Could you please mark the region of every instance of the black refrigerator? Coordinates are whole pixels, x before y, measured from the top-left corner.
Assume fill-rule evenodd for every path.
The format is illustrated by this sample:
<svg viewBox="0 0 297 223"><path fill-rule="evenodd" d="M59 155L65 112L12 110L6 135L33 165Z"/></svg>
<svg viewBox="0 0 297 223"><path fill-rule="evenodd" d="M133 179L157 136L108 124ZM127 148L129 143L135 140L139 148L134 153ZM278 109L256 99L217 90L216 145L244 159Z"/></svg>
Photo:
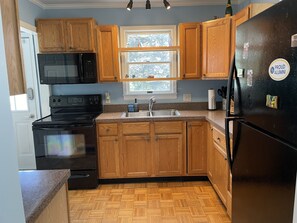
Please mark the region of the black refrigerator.
<svg viewBox="0 0 297 223"><path fill-rule="evenodd" d="M231 68L228 82L226 122L227 156L232 175L232 223L288 223L297 222L296 215L295 199L297 160L297 0L284 0L239 26L236 33L236 52ZM233 144L230 146L229 135L229 124L233 126ZM230 103L234 96L235 108L234 113L230 113Z"/></svg>

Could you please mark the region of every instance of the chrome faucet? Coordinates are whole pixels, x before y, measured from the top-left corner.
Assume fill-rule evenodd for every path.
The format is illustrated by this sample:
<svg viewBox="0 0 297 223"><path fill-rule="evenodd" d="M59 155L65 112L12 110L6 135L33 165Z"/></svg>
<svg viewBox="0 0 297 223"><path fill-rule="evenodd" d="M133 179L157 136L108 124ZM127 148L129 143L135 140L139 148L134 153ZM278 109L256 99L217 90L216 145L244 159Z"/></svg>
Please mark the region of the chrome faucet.
<svg viewBox="0 0 297 223"><path fill-rule="evenodd" d="M153 95L149 100L149 112L152 117L152 114L153 104L156 103L156 99Z"/></svg>

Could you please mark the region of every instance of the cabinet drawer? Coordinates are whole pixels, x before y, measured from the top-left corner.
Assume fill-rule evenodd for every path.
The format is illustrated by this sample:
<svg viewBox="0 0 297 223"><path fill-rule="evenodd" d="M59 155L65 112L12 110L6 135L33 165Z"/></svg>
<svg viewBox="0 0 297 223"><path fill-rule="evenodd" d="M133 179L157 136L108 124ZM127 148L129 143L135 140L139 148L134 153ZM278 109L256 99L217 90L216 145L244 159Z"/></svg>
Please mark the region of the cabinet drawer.
<svg viewBox="0 0 297 223"><path fill-rule="evenodd" d="M213 128L213 140L225 150L226 146L226 143L225 136L222 132L215 128Z"/></svg>
<svg viewBox="0 0 297 223"><path fill-rule="evenodd" d="M118 131L117 124L113 123L111 124L101 124L97 125L97 129L99 133L99 136L114 136L118 135Z"/></svg>
<svg viewBox="0 0 297 223"><path fill-rule="evenodd" d="M149 122L135 122L133 123L123 123L123 133L124 135L137 134L148 134L150 133L150 129Z"/></svg>
<svg viewBox="0 0 297 223"><path fill-rule="evenodd" d="M177 121L175 122L156 122L154 123L155 129L155 133L157 134L178 133L182 133L183 127L183 122L181 121Z"/></svg>

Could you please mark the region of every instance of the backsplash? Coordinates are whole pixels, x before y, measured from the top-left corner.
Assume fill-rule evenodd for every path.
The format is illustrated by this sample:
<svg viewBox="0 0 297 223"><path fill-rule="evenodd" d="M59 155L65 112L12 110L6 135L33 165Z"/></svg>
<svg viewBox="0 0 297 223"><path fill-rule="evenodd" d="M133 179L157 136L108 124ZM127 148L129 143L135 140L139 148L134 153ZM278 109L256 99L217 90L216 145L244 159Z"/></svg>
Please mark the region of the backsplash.
<svg viewBox="0 0 297 223"><path fill-rule="evenodd" d="M76 85L72 84L68 85L56 85L52 86L52 95L64 95L87 94L105 94L105 92L109 92L111 97L111 104L126 104L134 102L134 100L124 100L123 93L123 83L99 83L97 84L82 84ZM219 89L220 88L227 85L227 80L183 80L181 81L177 81L177 99L158 99L157 97L157 102L168 103L183 102L183 94L191 94L192 102L207 102L208 98L207 92L209 88ZM139 103L147 103L147 100L138 100ZM217 95L217 101L221 101L221 97Z"/></svg>

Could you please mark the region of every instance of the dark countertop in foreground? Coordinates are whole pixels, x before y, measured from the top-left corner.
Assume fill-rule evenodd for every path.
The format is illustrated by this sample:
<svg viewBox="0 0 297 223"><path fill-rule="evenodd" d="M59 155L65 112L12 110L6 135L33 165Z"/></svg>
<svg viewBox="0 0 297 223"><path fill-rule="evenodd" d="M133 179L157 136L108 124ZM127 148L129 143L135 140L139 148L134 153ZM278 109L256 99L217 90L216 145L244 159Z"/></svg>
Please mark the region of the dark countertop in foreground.
<svg viewBox="0 0 297 223"><path fill-rule="evenodd" d="M33 170L31 171L19 171L19 173L23 202L24 210L27 223L30 223L35 221L44 209L45 209L52 199L60 189L67 181L70 176L70 170Z"/></svg>
<svg viewBox="0 0 297 223"><path fill-rule="evenodd" d="M123 112L105 113L103 113L97 117L96 122L100 123L117 122L121 122L142 121L151 121L155 120L157 121L184 120L195 120L204 119L208 121L213 125L219 129L224 132L225 128L225 117L226 111L221 110L211 111L204 110L196 111L188 110L190 111L184 110L177 110L180 112L180 116L166 117L132 117L134 118L128 117L122 117ZM232 135L232 127L230 124L230 132Z"/></svg>

